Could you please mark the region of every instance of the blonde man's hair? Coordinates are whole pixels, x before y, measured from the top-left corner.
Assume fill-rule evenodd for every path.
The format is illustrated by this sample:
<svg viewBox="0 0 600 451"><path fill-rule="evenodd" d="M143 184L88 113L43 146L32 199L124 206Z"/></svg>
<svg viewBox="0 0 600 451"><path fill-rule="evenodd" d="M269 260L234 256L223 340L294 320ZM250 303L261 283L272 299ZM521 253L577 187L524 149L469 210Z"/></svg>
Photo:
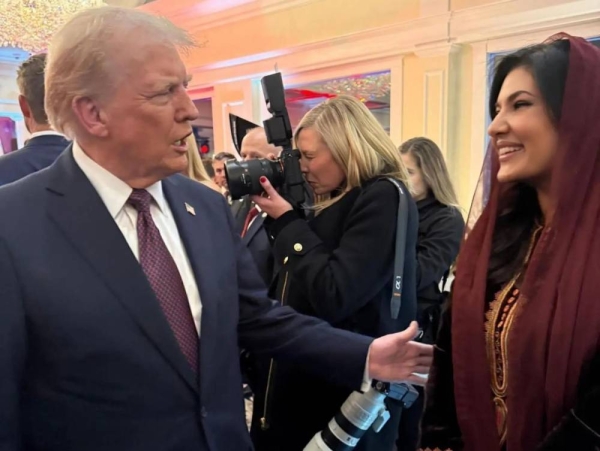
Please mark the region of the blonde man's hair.
<svg viewBox="0 0 600 451"><path fill-rule="evenodd" d="M460 209L456 194L442 153L436 143L425 137L416 137L405 142L400 146L399 150L401 154L408 154L412 156L422 172L424 181L429 187L436 200L444 205Z"/></svg>
<svg viewBox="0 0 600 451"><path fill-rule="evenodd" d="M193 46L194 42L186 32L165 19L134 9L107 6L84 10L73 17L54 35L50 43L45 76L46 91L45 108L51 125L56 130L74 139L77 129L76 120L72 107L75 100L79 98L90 98L98 100L109 98L120 81L118 77L127 77L126 67L117 63L133 59L137 56L131 52L122 57L122 47L129 42L154 42L173 46L180 49L187 49Z"/></svg>
<svg viewBox="0 0 600 451"><path fill-rule="evenodd" d="M297 147L299 135L303 129L309 128L316 131L331 152L334 160L340 167L345 175L344 185L340 187L342 194L332 199L329 195L315 197L315 209L318 211L328 207L341 198L345 193L371 179L383 176L392 177L403 182L408 188L409 184L407 171L394 143L366 106L356 98L344 95L330 99L310 110L302 119L295 133L295 143Z"/></svg>

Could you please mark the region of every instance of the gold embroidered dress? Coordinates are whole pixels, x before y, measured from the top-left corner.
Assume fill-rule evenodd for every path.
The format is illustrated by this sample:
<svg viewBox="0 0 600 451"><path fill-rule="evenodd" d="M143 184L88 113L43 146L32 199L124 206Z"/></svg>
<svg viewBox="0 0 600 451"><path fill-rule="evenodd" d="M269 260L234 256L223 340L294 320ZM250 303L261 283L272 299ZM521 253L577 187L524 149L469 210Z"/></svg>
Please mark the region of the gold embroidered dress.
<svg viewBox="0 0 600 451"><path fill-rule="evenodd" d="M522 276L543 228L539 225L533 233L527 254L521 270L504 286L489 305L489 309L486 315L486 343L488 359L490 364L491 380L491 386L496 414L496 420L501 446L504 447L506 442L508 409L506 402L509 377L508 358L508 342L512 326L519 308L520 293L519 286L522 281Z"/></svg>

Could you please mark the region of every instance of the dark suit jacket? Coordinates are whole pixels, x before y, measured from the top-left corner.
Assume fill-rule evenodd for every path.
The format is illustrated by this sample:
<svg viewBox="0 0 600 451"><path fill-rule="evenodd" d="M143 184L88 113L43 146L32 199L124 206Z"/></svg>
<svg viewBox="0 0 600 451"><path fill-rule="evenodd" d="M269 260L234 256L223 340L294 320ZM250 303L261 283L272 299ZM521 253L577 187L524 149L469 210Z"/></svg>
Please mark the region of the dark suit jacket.
<svg viewBox="0 0 600 451"><path fill-rule="evenodd" d="M332 329L316 319L298 315L292 310L273 305L245 247L235 232L230 210L223 196L178 174L163 181L163 188L178 227L198 284L203 307L200 337L199 385L192 374L139 264L100 197L74 161L70 148L49 168L0 189L0 421L0 451L242 451L252 449L245 424L238 345L285 360L292 360L330 381L358 388L363 378L364 365L371 339ZM186 211L185 202L195 208L196 216Z"/></svg>
<svg viewBox="0 0 600 451"><path fill-rule="evenodd" d="M237 200L233 200L230 206L231 211L234 218L234 223L235 229L239 235L244 227L245 219L251 207L252 202L248 196L242 198Z"/></svg>
<svg viewBox="0 0 600 451"><path fill-rule="evenodd" d="M0 157L0 186L13 182L33 173L45 168L51 165L65 149L69 145L69 141L64 137L56 135L42 135L29 140L23 148L9 154Z"/></svg>
<svg viewBox="0 0 600 451"><path fill-rule="evenodd" d="M274 275L274 260L271 245L264 225L266 217L266 213L261 213L253 221L241 241L248 247L260 275L267 286L271 285Z"/></svg>
<svg viewBox="0 0 600 451"><path fill-rule="evenodd" d="M402 306L398 319L392 319L390 310L397 224L398 196L396 187L387 180L372 180L344 194L342 198L309 221L302 220L293 212L287 213L270 224L269 233L275 237L273 252L275 259L282 267L277 276L277 297L284 303L305 314L325 319L337 327L376 337L405 329L416 316L416 248L418 217L416 205L405 188L409 206L407 239L403 280ZM350 391L343 387L338 387L308 373L299 365L276 361L272 367L266 360L258 359L255 365L255 410L252 433L257 450L274 451L281 449L288 451L301 451L313 435L324 427L332 416L336 414ZM356 450L392 450L396 436L399 420L399 405L389 401L392 418L380 433L367 432ZM263 417L270 426L265 431L260 422Z"/></svg>

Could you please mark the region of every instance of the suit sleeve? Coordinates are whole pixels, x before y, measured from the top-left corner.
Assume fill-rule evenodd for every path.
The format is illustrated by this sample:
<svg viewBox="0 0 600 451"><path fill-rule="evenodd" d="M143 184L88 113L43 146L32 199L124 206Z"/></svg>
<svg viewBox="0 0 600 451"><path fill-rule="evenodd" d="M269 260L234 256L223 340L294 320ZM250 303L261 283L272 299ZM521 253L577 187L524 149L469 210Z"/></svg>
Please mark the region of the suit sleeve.
<svg viewBox="0 0 600 451"><path fill-rule="evenodd" d="M25 316L16 272L8 249L5 243L0 238L0 451L16 451L20 450L19 410L21 381L25 362L26 348L26 337Z"/></svg>
<svg viewBox="0 0 600 451"><path fill-rule="evenodd" d="M360 389L363 379L369 347L373 340L371 338L336 329L319 319L299 314L289 307L283 307L277 302L268 298L266 288L257 271L251 255L234 230L232 216L227 212L237 255L237 276L239 291L239 313L238 334L241 347L256 353L303 366L309 372L333 383L353 389Z"/></svg>
<svg viewBox="0 0 600 451"><path fill-rule="evenodd" d="M385 284L391 283L396 231L397 227L398 195L396 187L388 181L377 181L363 192L356 201L349 215L343 230L339 231L341 239L338 247L333 250L327 249L321 240L304 220L296 219L278 228L276 220L272 233L276 236L273 249L276 260L281 262L288 257L293 268L293 276L294 284L301 286L307 294L308 300L318 316L332 323L339 323L355 313L379 292Z"/></svg>
<svg viewBox="0 0 600 451"><path fill-rule="evenodd" d="M464 221L459 211L452 209L446 209L445 213L438 216L431 225L425 236L419 237L417 245L417 291L430 286L435 283L439 283L446 272L453 263L458 254L464 231Z"/></svg>

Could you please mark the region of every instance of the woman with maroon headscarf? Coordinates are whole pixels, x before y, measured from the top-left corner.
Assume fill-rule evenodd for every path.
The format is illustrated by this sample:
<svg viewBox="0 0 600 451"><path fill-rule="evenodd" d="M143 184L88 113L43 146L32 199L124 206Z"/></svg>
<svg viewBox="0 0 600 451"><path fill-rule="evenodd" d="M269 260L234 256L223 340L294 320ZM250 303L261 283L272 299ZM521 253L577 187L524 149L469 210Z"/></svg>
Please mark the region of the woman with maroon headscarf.
<svg viewBox="0 0 600 451"><path fill-rule="evenodd" d="M460 252L450 308L440 335L428 386L427 406L422 426L422 447L470 451L597 450L600 442L600 50L582 39L560 35L548 43L520 50L503 58L497 68L491 91L490 112L493 120L489 130L491 147L482 177L485 188L476 190L486 198L476 200L475 205L485 205Z"/></svg>

